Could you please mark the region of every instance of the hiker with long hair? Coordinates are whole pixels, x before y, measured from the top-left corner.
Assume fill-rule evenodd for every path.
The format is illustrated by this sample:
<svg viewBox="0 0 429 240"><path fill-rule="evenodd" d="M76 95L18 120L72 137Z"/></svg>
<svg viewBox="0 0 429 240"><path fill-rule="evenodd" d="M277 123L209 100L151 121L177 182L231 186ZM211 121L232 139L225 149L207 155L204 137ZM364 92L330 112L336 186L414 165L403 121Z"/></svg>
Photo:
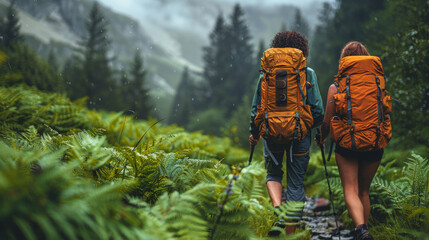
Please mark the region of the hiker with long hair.
<svg viewBox="0 0 429 240"><path fill-rule="evenodd" d="M368 221L370 213L370 206L369 189L374 176L380 164L383 154L383 149L391 138L391 125L390 121L391 101L390 96L386 95L384 75L379 57L371 56L363 44L354 41L346 44L341 52L338 74L334 79L334 83L329 87L324 120L321 127L321 136L320 140L315 139L318 145L323 147L326 138L330 133L332 141L336 143L335 156L344 192L344 197L348 211L356 227L354 231L355 239L373 239L368 230Z"/></svg>
<svg viewBox="0 0 429 240"><path fill-rule="evenodd" d="M282 169L284 153L286 152L286 165L287 177L286 196L288 202L297 202L302 203L306 201L303 182L310 158L309 151L311 140L311 129L320 125L323 119L323 106L315 72L310 68L306 66L306 58L308 54L308 41L303 35L295 31L283 31L276 34L272 41L271 48L266 50L261 59L261 73L253 99L251 110L250 130L251 134L249 138L250 145L254 147L262 136L264 140L264 148L265 166L267 171L266 184L274 207L278 208L282 203L282 179L284 173ZM273 225L281 228L285 228L288 235L295 231L296 225L286 223L285 219L279 218ZM303 209L297 209L292 213L288 213L287 219L296 223L301 217ZM270 237L281 233L274 230L269 233Z"/></svg>

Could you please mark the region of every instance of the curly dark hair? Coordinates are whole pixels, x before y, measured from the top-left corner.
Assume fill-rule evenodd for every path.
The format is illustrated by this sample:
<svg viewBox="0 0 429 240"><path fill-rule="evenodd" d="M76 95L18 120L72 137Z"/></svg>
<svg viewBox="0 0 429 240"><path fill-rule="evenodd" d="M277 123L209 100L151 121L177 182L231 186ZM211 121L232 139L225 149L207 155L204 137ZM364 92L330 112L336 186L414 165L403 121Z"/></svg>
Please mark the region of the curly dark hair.
<svg viewBox="0 0 429 240"><path fill-rule="evenodd" d="M285 48L287 47L300 49L303 53L306 58L308 55L308 41L306 37L300 33L296 31L283 31L276 34L272 41L271 47L274 48Z"/></svg>

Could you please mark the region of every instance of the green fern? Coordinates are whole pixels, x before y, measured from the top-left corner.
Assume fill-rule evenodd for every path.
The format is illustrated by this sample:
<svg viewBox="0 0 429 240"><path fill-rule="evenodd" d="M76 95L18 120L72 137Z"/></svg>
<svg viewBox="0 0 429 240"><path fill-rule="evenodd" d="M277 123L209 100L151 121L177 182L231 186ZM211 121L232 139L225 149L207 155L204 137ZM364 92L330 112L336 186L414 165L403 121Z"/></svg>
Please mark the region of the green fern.
<svg viewBox="0 0 429 240"><path fill-rule="evenodd" d="M97 187L89 182L75 178L72 173L79 163L61 164L60 159L64 151L52 152L39 151L29 152L22 152L9 147L0 142L0 177L1 181L0 188L0 195L9 197L0 199L0 238L5 239L58 239L62 238L75 239L96 239L127 238L140 238L145 236L139 228L142 224L141 221L136 221L136 216L131 209L124 207L121 203L118 189L119 185L108 185L101 187ZM36 175L30 174L30 167L34 162L41 165L42 171Z"/></svg>
<svg viewBox="0 0 429 240"><path fill-rule="evenodd" d="M231 140L203 135L199 132L190 133L179 127L157 124L146 134L137 148L133 148L143 135L157 120L136 121L120 113L111 113L90 111L84 107L85 98L73 103L60 94L43 93L24 86L0 88L0 141L0 195L12 197L0 199L1 239L54 239L59 238L82 239L208 239L212 231L215 239L264 239L275 217L265 185L265 169L262 161L255 161L247 167L248 151L232 147ZM419 237L424 236L428 218L428 160L413 154L401 170L401 159L392 159L381 165L370 191L373 206L372 229L398 229L393 231L392 238ZM329 197L320 153L312 153L305 184L308 194L318 193L322 196ZM328 168L336 206L346 216L341 184L335 161L330 161ZM290 239L309 239L308 231L303 230ZM238 179L234 180L231 192L226 190L231 179L238 174ZM294 207L289 203L282 212L294 211ZM223 205L223 213L219 212L219 205ZM217 219L219 223L214 230Z"/></svg>
<svg viewBox="0 0 429 240"><path fill-rule="evenodd" d="M416 196L413 200L413 205L419 207L428 206L429 204L429 160L418 155L413 152L411 156L405 164L406 165L403 171L406 178L410 181L410 185L411 195Z"/></svg>

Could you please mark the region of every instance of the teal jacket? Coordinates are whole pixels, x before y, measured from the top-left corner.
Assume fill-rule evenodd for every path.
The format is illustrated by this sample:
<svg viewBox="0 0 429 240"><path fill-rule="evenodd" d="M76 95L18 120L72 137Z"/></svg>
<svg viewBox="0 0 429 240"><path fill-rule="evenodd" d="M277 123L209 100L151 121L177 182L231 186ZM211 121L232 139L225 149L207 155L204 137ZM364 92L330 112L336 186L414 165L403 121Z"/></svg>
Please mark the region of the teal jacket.
<svg viewBox="0 0 429 240"><path fill-rule="evenodd" d="M313 128L320 126L323 121L324 115L324 111L323 104L318 85L317 78L316 74L313 69L307 67L307 74L306 78L307 82L309 82L311 86L307 88L307 102L310 106L312 115L314 120ZM258 136L259 131L254 124L254 119L257 113L257 105L259 105L261 100L261 88L260 90L261 84L262 74L261 74L258 81L257 87L255 91L252 103L250 115L250 126L249 130L254 136Z"/></svg>

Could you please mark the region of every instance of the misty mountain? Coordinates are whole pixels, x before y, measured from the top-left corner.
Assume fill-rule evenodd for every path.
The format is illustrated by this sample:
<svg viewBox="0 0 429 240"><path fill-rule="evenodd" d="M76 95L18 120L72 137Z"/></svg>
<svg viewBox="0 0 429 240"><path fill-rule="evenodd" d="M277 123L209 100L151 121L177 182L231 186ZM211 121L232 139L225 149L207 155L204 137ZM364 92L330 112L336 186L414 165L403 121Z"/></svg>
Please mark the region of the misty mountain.
<svg viewBox="0 0 429 240"><path fill-rule="evenodd" d="M46 58L51 50L58 56L60 65L64 64L67 59L75 53L75 49L79 46L79 41L87 36L85 26L93 1L89 0L40 0L36 1L22 0L17 0L16 3L21 24L21 31L25 37L26 42L41 56ZM136 20L121 14L116 13L106 7L101 8L109 24L108 28L111 45L111 50L110 54L115 61L112 61L114 69L127 69L134 56L135 52L139 50L143 53L146 67L151 74L150 78L151 88L151 94L155 97L161 99L157 103L158 109L163 109L168 110L168 101L175 92L176 83L180 77L180 73L183 65L187 65L192 69L196 71L200 69L191 64L166 51L153 41ZM7 0L0 0L0 12L4 12L9 3Z"/></svg>
<svg viewBox="0 0 429 240"><path fill-rule="evenodd" d="M118 70L127 69L136 51L143 52L145 66L149 73L151 94L155 99L157 109L163 112L168 112L171 100L174 94L184 66L188 66L192 73L198 77L202 70L202 47L208 45L208 34L212 30L216 17L222 13L227 20L234 6L234 1L216 0L207 1L193 0L163 0L139 1L126 11L113 6L102 6L110 2L99 0L102 4L101 8L108 23L109 36L111 41L111 52L113 67ZM85 26L93 0L16 0L21 26L21 30L27 43L42 56L46 58L51 51L57 54L60 66L74 53L81 40L87 36ZM267 46L274 34L279 31L282 25L290 26L293 21L296 7L289 5L264 6L266 5L243 5L245 15L255 46L260 39L264 39ZM306 13L310 10L304 10L304 16L308 16L314 21L315 9L320 8L320 3L312 5L312 14ZM3 13L10 1L0 0L0 13Z"/></svg>
<svg viewBox="0 0 429 240"><path fill-rule="evenodd" d="M157 43L165 49L178 55L197 66L202 67L202 47L208 44L208 37L214 25L216 17L221 13L227 20L231 12L236 1L224 0L208 0L204 1L198 0L128 0L124 2L120 2L108 0L98 0L110 8L132 17L138 21L147 32L150 32L152 39L157 39ZM276 32L280 30L284 24L288 29L293 23L297 7L292 5L282 4L271 4L260 1L243 1L242 6L245 13L245 17L255 45L263 38L267 46ZM322 4L320 1L311 2L311 0L306 4L301 4L301 8L303 15L308 21L311 28L318 22L317 16Z"/></svg>

